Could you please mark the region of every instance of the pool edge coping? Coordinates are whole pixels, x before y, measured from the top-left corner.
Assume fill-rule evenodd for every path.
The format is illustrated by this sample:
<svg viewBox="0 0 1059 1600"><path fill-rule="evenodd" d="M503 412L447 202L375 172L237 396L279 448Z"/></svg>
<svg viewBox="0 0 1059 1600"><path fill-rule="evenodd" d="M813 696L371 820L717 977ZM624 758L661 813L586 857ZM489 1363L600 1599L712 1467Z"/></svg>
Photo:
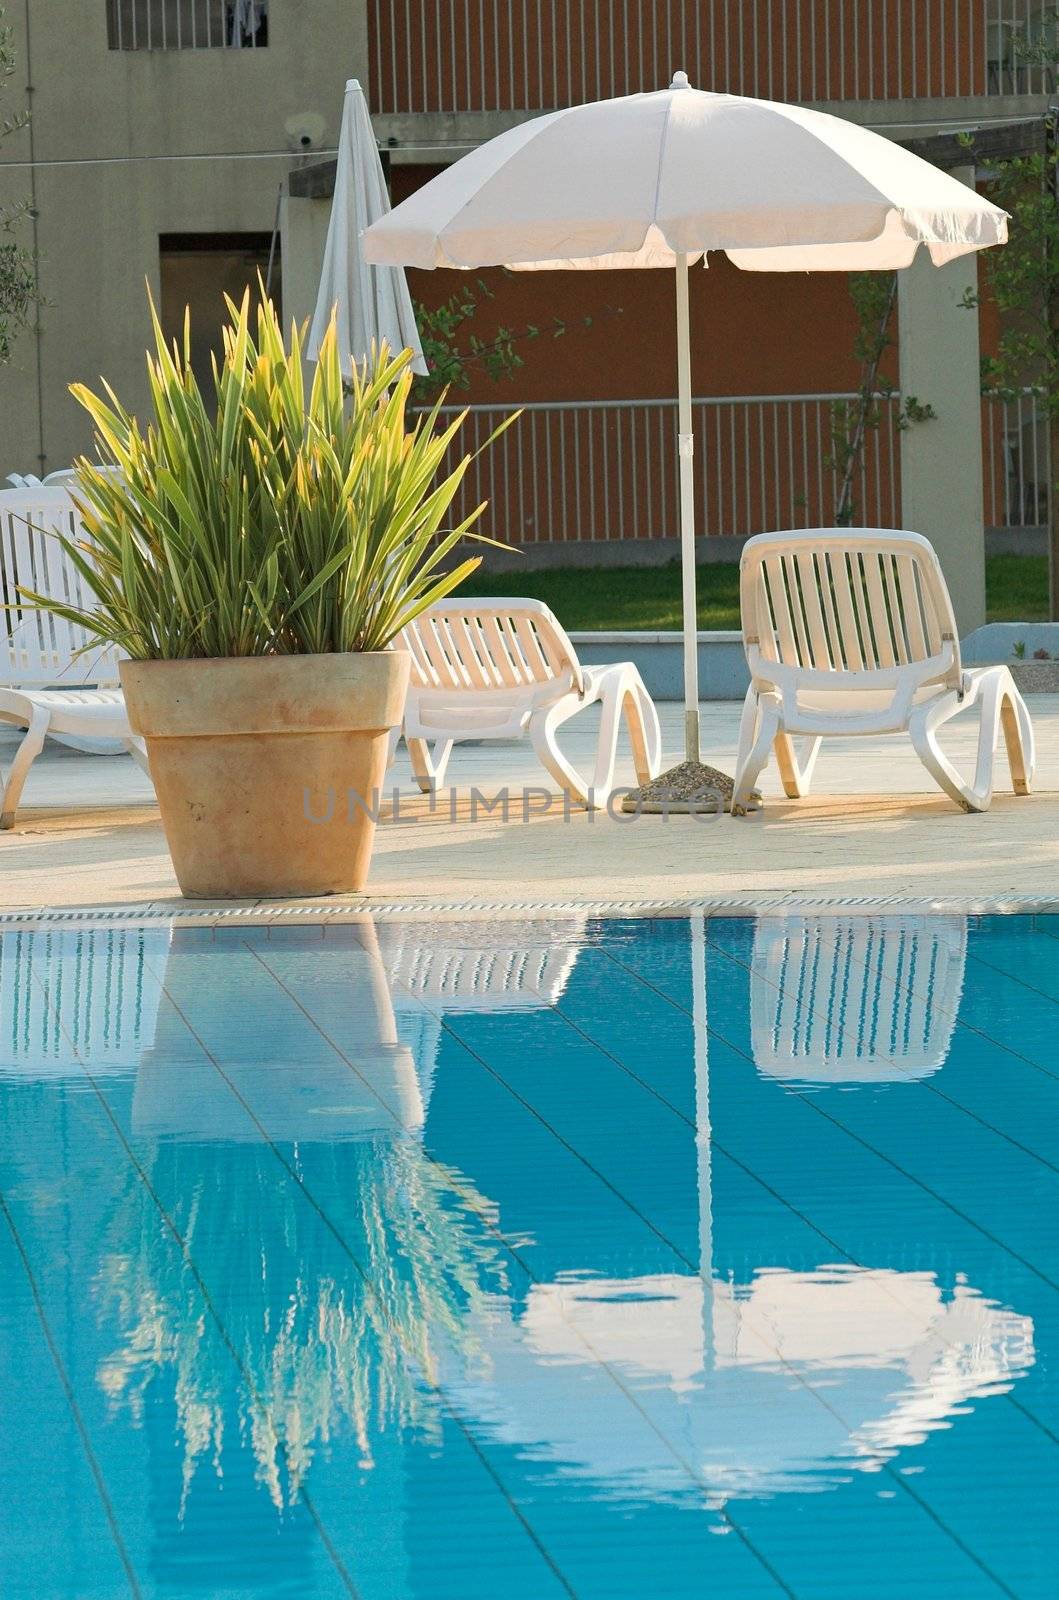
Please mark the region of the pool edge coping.
<svg viewBox="0 0 1059 1600"><path fill-rule="evenodd" d="M311 901L241 903L237 905L153 902L93 907L40 906L0 910L0 930L73 927L129 927L162 924L202 927L291 925L323 926L372 918L391 921L446 922L469 918L536 920L551 917L587 916L613 918L751 917L844 914L966 915L1059 914L1059 897L1009 893L951 896L805 896L790 893L782 895L681 896L650 899L562 898L513 900L476 898L431 901L385 897L342 898L330 903Z"/></svg>

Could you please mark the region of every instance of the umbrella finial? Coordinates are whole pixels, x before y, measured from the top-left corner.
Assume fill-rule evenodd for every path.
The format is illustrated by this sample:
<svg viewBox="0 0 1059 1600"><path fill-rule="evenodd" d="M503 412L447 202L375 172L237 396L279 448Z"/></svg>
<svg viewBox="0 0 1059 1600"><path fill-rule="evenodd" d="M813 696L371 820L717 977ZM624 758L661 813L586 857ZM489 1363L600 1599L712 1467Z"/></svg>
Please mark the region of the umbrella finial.
<svg viewBox="0 0 1059 1600"><path fill-rule="evenodd" d="M688 75L685 71L675 71L671 86L672 89L685 89L690 87Z"/></svg>

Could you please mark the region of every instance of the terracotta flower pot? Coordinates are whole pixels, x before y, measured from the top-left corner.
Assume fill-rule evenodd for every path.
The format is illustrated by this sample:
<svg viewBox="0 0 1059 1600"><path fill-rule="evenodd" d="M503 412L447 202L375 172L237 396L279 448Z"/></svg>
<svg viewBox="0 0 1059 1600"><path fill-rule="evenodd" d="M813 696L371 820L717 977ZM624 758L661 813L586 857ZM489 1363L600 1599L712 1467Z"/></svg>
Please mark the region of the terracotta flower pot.
<svg viewBox="0 0 1059 1600"><path fill-rule="evenodd" d="M182 894L194 899L310 896L362 889L366 880L384 779L388 734L401 721L410 668L407 652L388 652L120 663L131 728L145 738L166 837Z"/></svg>

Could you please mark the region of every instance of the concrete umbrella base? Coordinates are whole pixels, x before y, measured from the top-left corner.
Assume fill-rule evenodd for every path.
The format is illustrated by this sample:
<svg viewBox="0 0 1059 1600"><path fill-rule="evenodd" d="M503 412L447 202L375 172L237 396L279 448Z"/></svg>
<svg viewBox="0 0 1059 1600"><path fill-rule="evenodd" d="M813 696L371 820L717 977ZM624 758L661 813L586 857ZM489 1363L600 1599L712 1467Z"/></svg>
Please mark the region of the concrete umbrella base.
<svg viewBox="0 0 1059 1600"><path fill-rule="evenodd" d="M407 651L175 661L121 661L120 670L131 728L145 739L166 838L182 893L189 898L242 899L313 896L361 890L366 882L386 765L390 730L400 724L410 671Z"/></svg>
<svg viewBox="0 0 1059 1600"><path fill-rule="evenodd" d="M734 784L732 777L709 765L686 761L623 796L622 809L627 812L654 814L707 814L730 810ZM755 791L753 803L760 803L760 795Z"/></svg>

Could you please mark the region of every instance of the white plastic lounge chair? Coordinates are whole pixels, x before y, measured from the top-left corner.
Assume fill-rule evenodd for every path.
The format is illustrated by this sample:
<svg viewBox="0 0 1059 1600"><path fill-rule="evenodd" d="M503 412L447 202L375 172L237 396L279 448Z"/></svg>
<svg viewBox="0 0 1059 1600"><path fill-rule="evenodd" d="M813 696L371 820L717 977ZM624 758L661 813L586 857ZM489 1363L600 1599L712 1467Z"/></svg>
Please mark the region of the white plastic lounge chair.
<svg viewBox="0 0 1059 1600"><path fill-rule="evenodd" d="M130 732L119 682L117 652L110 648L94 648L87 633L54 615L27 609L0 613L0 722L23 727L27 730L5 779L0 769L0 829L12 828L26 777L47 736L66 735L93 742L118 740L147 772L144 747ZM85 604L87 597L81 576L71 564L54 534L57 529L70 533L76 529L78 516L66 490L39 486L31 489L0 491L0 602L18 606L18 585Z"/></svg>
<svg viewBox="0 0 1059 1600"><path fill-rule="evenodd" d="M441 785L454 742L487 738L530 739L540 761L559 786L580 803L604 805L612 790L621 718L626 717L637 780L644 784L659 773L661 744L657 713L635 666L629 662L583 668L568 637L547 605L533 599L479 599L440 601L403 630L394 644L412 654L412 672L403 728L417 782L424 792ZM558 728L597 701L603 708L594 773L586 783L555 742Z"/></svg>
<svg viewBox="0 0 1059 1600"><path fill-rule="evenodd" d="M42 481L46 487L57 487L71 488L76 487L79 479L79 469L75 467L67 467L48 473ZM107 476L121 477L122 469L114 464L93 462L97 471Z"/></svg>
<svg viewBox="0 0 1059 1600"><path fill-rule="evenodd" d="M967 811L986 811L992 800L997 739L1003 727L1014 792L1029 793L1035 765L1034 737L1028 711L1006 666L963 669L952 606L938 560L928 541L914 533L871 529L818 529L756 536L746 543L741 562L741 607L745 649L752 679L743 710L732 811L745 815L756 782L774 747L786 795L795 798L806 795L822 737L909 733L918 756L942 789ZM951 718L977 704L980 709L980 731L974 780L967 782L938 747L937 730Z"/></svg>
<svg viewBox="0 0 1059 1600"><path fill-rule="evenodd" d="M960 1006L966 959L966 918L887 914L879 916L847 915L762 917L755 927L750 989L752 1051L758 1070L770 1078L798 1083L839 1084L902 1082L926 1077L945 1066Z"/></svg>

